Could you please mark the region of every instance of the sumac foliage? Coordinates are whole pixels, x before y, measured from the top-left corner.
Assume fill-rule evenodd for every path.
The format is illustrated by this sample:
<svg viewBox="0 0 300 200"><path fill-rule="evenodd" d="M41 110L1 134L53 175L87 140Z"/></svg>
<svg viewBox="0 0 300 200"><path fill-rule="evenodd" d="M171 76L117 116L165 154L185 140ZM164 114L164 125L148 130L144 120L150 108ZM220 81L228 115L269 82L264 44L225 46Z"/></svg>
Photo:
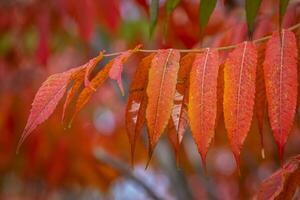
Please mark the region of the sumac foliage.
<svg viewBox="0 0 300 200"><path fill-rule="evenodd" d="M282 30L281 33L274 32L270 39L257 44L253 42L243 42L233 47L223 63L219 61L218 49L207 48L199 50L199 53L190 53L180 59L182 53L175 49L164 49L158 50L143 59L138 67L129 92L129 98L126 113L126 125L133 156L135 149L135 144L145 124L148 130L150 156L162 133L167 132L176 152L178 151L186 126L190 124L193 137L204 162L211 142L213 140L218 112L217 107L221 99L219 95L224 95L223 105L224 119L228 135L229 142L238 164L241 149L249 131L251 125L253 113L259 113L254 109L266 110L264 100L267 99L269 117L273 134L279 150L280 159L283 160L283 148L286 142L294 120L297 98L297 45L294 33L288 30ZM83 82L84 87L77 97L73 118L88 101L97 88L109 77L117 81L122 91L121 76L123 64L131 55L140 51L139 47L120 53L106 65L89 81L89 72L102 60L103 54L101 53L86 64L68 71L50 76L38 91L32 105L32 109L20 143L40 124L50 116L70 84L69 90L63 112L68 108L69 102L75 98L74 94ZM224 91L218 86L218 71L224 63ZM259 98L265 89L266 98L256 100L258 105L254 106L255 96ZM261 69L255 69L263 67L263 74ZM257 72L260 79L256 78ZM260 115L259 120L264 120ZM256 89L259 94L255 93Z"/></svg>

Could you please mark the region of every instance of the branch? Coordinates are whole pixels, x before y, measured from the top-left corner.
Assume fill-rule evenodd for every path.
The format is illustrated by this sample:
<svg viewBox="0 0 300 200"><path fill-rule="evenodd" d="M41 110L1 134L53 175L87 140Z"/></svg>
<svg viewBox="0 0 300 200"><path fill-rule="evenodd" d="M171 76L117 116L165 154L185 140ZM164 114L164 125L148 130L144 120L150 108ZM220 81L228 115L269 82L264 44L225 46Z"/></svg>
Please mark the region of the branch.
<svg viewBox="0 0 300 200"><path fill-rule="evenodd" d="M179 52L184 53L198 53L202 52L207 48L201 48L199 49L177 49ZM226 46L215 48L215 49L219 51L224 51L236 48L237 45L228 45L230 46ZM271 38L271 35L269 35L252 41L254 43L261 43L266 41ZM142 49L140 49L136 51L138 52L149 53L154 53L158 52L158 50ZM122 52L118 52L106 54L104 56L106 57L117 56L124 52L123 50ZM293 31L299 28L300 27L300 23L297 24L288 28L287 30Z"/></svg>
<svg viewBox="0 0 300 200"><path fill-rule="evenodd" d="M97 148L94 151L94 155L96 159L109 165L113 168L117 170L124 176L136 183L137 186L143 188L144 190L148 195L150 197L154 200L162 200L161 198L157 196L153 190L140 179L135 175L134 175L128 166L112 156L113 155L108 155L103 149Z"/></svg>

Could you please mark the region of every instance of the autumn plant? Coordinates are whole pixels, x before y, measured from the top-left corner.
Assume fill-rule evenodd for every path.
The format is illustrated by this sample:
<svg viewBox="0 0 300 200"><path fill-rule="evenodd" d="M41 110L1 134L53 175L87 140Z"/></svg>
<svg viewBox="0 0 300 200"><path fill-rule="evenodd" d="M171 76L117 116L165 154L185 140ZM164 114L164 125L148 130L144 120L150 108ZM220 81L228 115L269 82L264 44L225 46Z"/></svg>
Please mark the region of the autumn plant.
<svg viewBox="0 0 300 200"><path fill-rule="evenodd" d="M62 113L62 121L70 125L75 117L87 103L91 97L104 82L108 78L116 81L123 96L125 92L122 82L122 74L124 63L135 54L141 54L145 55L138 65L129 90L125 116L127 132L131 148L131 155L133 160L137 141L141 134L143 127L147 127L149 142L149 162L156 146L162 134L166 132L174 148L175 154L179 152L181 142L187 126L190 126L191 132L204 165L209 148L214 137L217 124L223 116L230 146L238 166L240 165L240 154L252 122L253 114L257 117L260 134L263 135L263 126L266 115L268 117L274 138L277 144L279 157L282 163L282 168L262 185L262 190L258 195L258 199L271 199L288 195L292 196L299 182L299 156L284 164L284 148L292 128L296 112L298 93L299 39L300 23L283 30L281 25L289 0L279 0L278 28L272 35L252 40L255 26L255 21L261 2L260 0L246 0L245 5L248 28L248 40L235 45L192 49L177 49L173 48L148 50L139 45L132 49L125 51L107 54L103 51L83 65L64 72L52 75L44 82L35 95L29 117L20 141L18 148L36 127L48 119L66 92L67 93ZM199 11L200 37L204 34L205 28L216 5L217 0L201 0ZM159 12L159 0L152 0L150 7L150 35L154 35ZM180 0L169 0L166 7L167 11L166 22ZM114 57L98 71L94 70L104 57ZM275 183L283 186L276 188L271 186ZM76 103L72 107L71 102Z"/></svg>

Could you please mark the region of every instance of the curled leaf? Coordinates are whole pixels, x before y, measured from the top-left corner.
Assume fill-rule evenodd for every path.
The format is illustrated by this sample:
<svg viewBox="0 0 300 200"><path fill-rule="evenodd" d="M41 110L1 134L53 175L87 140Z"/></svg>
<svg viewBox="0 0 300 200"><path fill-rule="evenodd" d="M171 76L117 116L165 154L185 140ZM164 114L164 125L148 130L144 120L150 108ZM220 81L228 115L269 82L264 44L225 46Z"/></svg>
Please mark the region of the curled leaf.
<svg viewBox="0 0 300 200"><path fill-rule="evenodd" d="M282 168L277 171L271 176L262 182L257 198L259 200L264 200L285 199L293 199L294 193L295 195L296 190L300 185L300 157L299 155L290 159Z"/></svg>
<svg viewBox="0 0 300 200"><path fill-rule="evenodd" d="M112 62L110 62L104 66L90 82L89 84L90 86L83 89L79 95L77 101L76 100L75 110L72 118L69 125L71 125L71 124L75 117L86 104L89 100L90 99L92 94L96 91L97 88L103 84L103 83L107 78L110 70L112 66Z"/></svg>
<svg viewBox="0 0 300 200"><path fill-rule="evenodd" d="M71 79L70 81L74 81L73 82L70 88L67 93L67 95L63 108L62 117L62 121L64 121L65 115L66 110L76 93L79 89L83 82L84 82L85 87L90 87L95 90L95 89L91 87L90 82L88 79L88 77L91 72L95 67L103 58L103 52L100 52L98 56L90 60L85 64L79 67L78 68L77 72L72 74Z"/></svg>
<svg viewBox="0 0 300 200"><path fill-rule="evenodd" d="M109 77L114 80L116 80L121 91L122 95L124 95L124 89L123 87L121 75L123 70L123 65L134 52L138 51L138 49L142 46L140 45L139 45L134 48L134 49L123 52L112 61L112 65L110 70L109 73Z"/></svg>

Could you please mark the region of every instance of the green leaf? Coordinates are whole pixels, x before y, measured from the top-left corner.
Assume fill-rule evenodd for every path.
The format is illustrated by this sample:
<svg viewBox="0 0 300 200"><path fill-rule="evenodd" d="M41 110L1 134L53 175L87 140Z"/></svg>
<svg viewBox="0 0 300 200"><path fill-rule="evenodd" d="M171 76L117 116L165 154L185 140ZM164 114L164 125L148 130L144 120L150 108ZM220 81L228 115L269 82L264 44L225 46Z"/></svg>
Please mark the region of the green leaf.
<svg viewBox="0 0 300 200"><path fill-rule="evenodd" d="M180 2L180 0L168 0L166 4L166 7L167 15L170 15L172 12L177 6Z"/></svg>
<svg viewBox="0 0 300 200"><path fill-rule="evenodd" d="M199 13L200 29L202 33L204 29L207 24L212 13L216 5L217 0L201 0L200 5Z"/></svg>
<svg viewBox="0 0 300 200"><path fill-rule="evenodd" d="M245 5L246 14L248 29L249 36L251 36L253 32L254 28L255 20L257 14L261 3L261 0L246 0Z"/></svg>
<svg viewBox="0 0 300 200"><path fill-rule="evenodd" d="M166 5L166 10L167 16L164 21L164 25L163 34L164 40L166 40L168 33L168 25L170 17L173 11L177 6L179 4L181 0L167 0Z"/></svg>
<svg viewBox="0 0 300 200"><path fill-rule="evenodd" d="M279 5L279 23L281 27L282 20L286 11L287 5L288 7L289 0L280 0Z"/></svg>
<svg viewBox="0 0 300 200"><path fill-rule="evenodd" d="M158 17L159 4L159 0L151 0L150 11L150 37L152 37L157 21Z"/></svg>

